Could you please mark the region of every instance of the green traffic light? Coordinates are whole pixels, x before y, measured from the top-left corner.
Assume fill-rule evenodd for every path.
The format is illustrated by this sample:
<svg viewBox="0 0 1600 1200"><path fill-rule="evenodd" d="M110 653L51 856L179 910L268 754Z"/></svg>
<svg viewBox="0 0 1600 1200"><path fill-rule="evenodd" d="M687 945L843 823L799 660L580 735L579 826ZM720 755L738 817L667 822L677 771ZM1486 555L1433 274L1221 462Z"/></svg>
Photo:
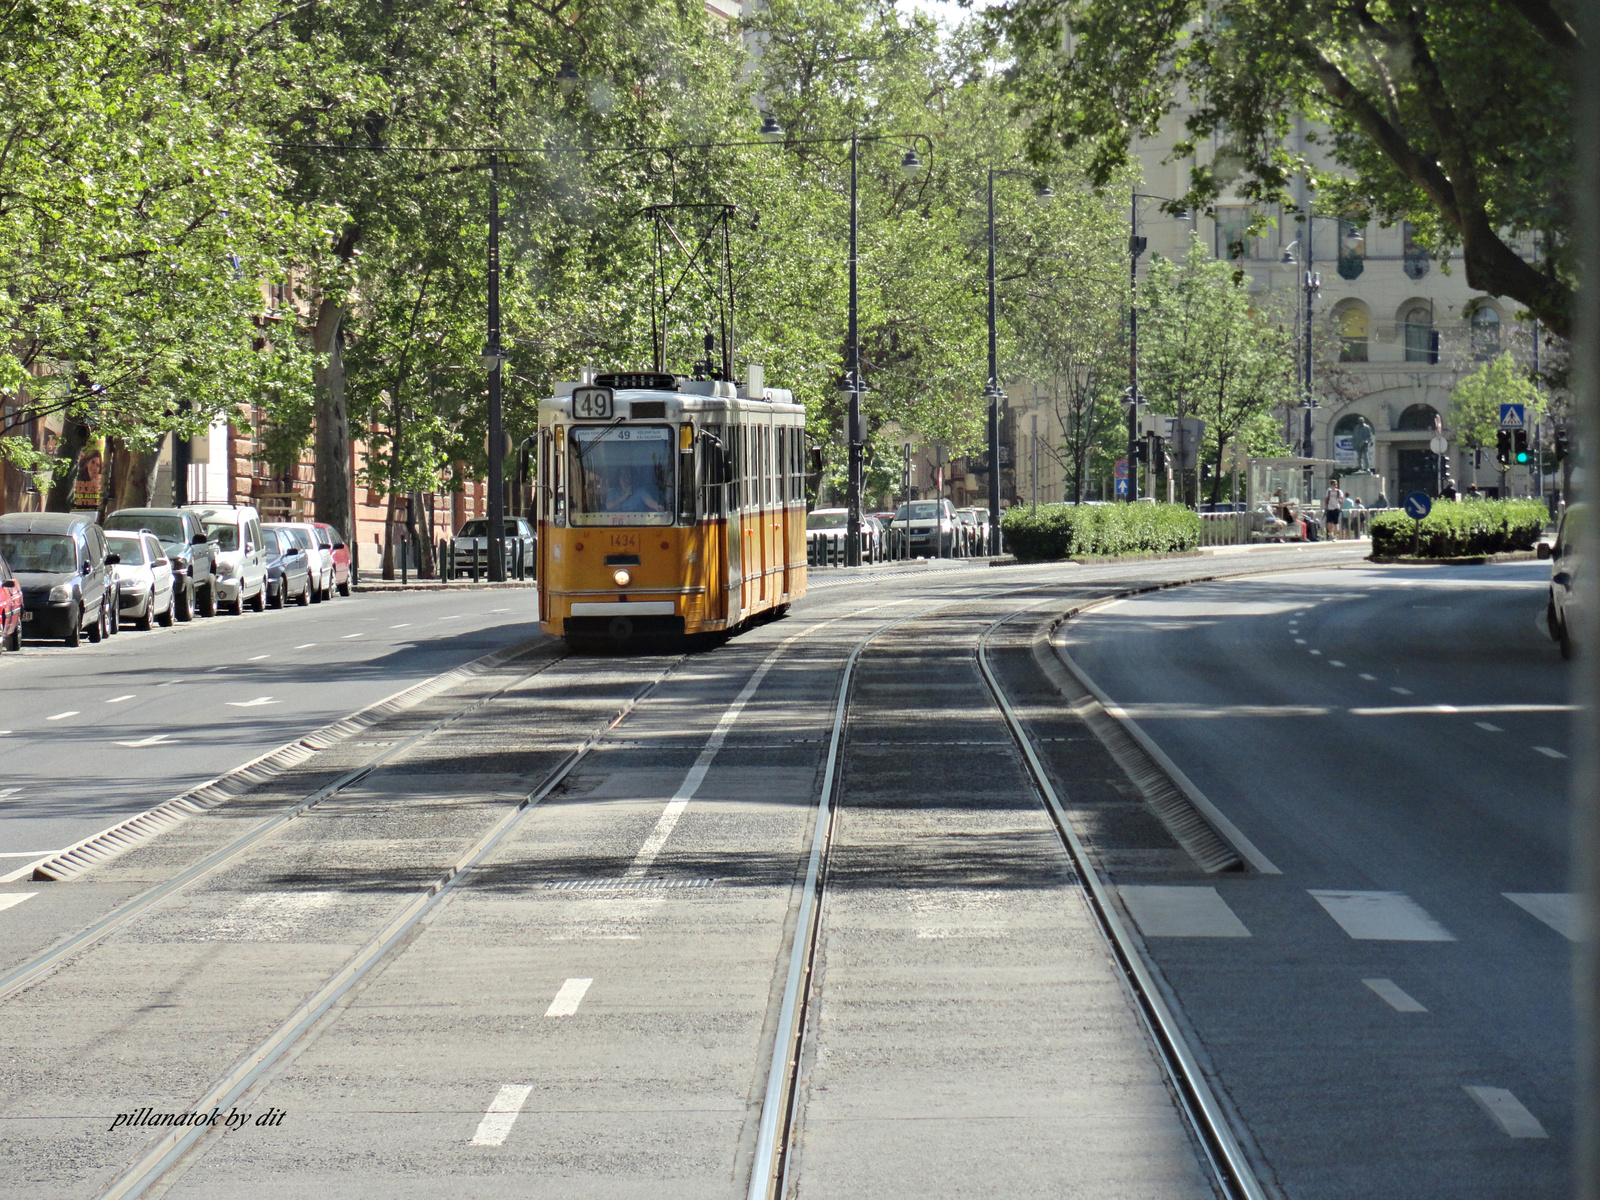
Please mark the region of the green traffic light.
<svg viewBox="0 0 1600 1200"><path fill-rule="evenodd" d="M1525 452L1519 452L1516 456L1516 460L1518 464L1526 464L1529 460L1529 453Z"/></svg>

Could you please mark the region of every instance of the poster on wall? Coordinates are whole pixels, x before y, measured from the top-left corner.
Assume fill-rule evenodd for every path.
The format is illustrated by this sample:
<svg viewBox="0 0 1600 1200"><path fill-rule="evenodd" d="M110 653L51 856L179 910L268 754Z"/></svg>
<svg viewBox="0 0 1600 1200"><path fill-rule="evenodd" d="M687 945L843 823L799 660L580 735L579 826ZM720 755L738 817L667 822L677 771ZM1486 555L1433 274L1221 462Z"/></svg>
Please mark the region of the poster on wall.
<svg viewBox="0 0 1600 1200"><path fill-rule="evenodd" d="M104 438L94 434L90 437L80 453L78 471L75 482L73 508L77 510L94 510L99 508L105 464Z"/></svg>
<svg viewBox="0 0 1600 1200"><path fill-rule="evenodd" d="M1335 435L1334 442L1334 459L1339 468L1354 468L1358 464L1353 435L1347 434Z"/></svg>

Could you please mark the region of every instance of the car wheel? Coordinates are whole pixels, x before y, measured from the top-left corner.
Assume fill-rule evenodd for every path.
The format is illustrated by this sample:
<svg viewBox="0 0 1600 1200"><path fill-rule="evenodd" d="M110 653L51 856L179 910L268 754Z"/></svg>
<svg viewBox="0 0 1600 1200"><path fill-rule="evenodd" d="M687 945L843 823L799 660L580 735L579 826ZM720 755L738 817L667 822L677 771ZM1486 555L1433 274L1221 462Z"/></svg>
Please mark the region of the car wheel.
<svg viewBox="0 0 1600 1200"><path fill-rule="evenodd" d="M1553 641L1560 641L1559 628L1560 623L1554 602L1553 593L1547 598L1547 608L1546 621L1548 634Z"/></svg>
<svg viewBox="0 0 1600 1200"><path fill-rule="evenodd" d="M175 585L173 591L173 601L172 614L179 622L187 622L193 619L194 612L194 599L192 585L187 585L181 588Z"/></svg>
<svg viewBox="0 0 1600 1200"><path fill-rule="evenodd" d="M286 605L287 580L280 582L279 587L272 594L269 601L270 607L277 609L283 609Z"/></svg>
<svg viewBox="0 0 1600 1200"><path fill-rule="evenodd" d="M98 644L107 636L108 622L105 603L102 601L96 621L88 630L88 638L91 644Z"/></svg>
<svg viewBox="0 0 1600 1200"><path fill-rule="evenodd" d="M302 589L297 599L297 603L302 607L309 606L311 599L311 587L309 579Z"/></svg>
<svg viewBox="0 0 1600 1200"><path fill-rule="evenodd" d="M162 627L168 628L173 625L176 612L178 590L175 586L169 593L168 603L164 611L157 616L157 620Z"/></svg>
<svg viewBox="0 0 1600 1200"><path fill-rule="evenodd" d="M1561 655L1564 660L1572 660L1575 656L1575 649L1567 624L1563 618L1558 623L1559 634L1558 641Z"/></svg>
<svg viewBox="0 0 1600 1200"><path fill-rule="evenodd" d="M142 631L150 631L153 627L153 612L154 602L153 593L146 605L144 613L138 618L133 621L134 627Z"/></svg>
<svg viewBox="0 0 1600 1200"><path fill-rule="evenodd" d="M232 615L237 616L242 615L244 608L244 602L241 589L240 597L230 602L225 600L220 607Z"/></svg>
<svg viewBox="0 0 1600 1200"><path fill-rule="evenodd" d="M22 648L22 631L20 619L18 625L10 636L8 647L11 652L20 652Z"/></svg>
<svg viewBox="0 0 1600 1200"><path fill-rule="evenodd" d="M81 644L82 632L83 609L80 603L75 618L69 620L69 628L63 640L66 646L75 648Z"/></svg>
<svg viewBox="0 0 1600 1200"><path fill-rule="evenodd" d="M199 614L204 617L215 617L217 610L217 603L214 583L208 583L200 595L198 609Z"/></svg>
<svg viewBox="0 0 1600 1200"><path fill-rule="evenodd" d="M267 584L264 580L262 585L251 602L251 608L253 612L260 613L265 611L267 599Z"/></svg>
<svg viewBox="0 0 1600 1200"><path fill-rule="evenodd" d="M120 633L120 593L116 598L116 602L108 606L102 600L102 610L104 618L103 629L106 636L111 636Z"/></svg>
<svg viewBox="0 0 1600 1200"><path fill-rule="evenodd" d="M340 595L344 597L349 597L351 593L350 583L347 579L346 581L338 585L337 589Z"/></svg>

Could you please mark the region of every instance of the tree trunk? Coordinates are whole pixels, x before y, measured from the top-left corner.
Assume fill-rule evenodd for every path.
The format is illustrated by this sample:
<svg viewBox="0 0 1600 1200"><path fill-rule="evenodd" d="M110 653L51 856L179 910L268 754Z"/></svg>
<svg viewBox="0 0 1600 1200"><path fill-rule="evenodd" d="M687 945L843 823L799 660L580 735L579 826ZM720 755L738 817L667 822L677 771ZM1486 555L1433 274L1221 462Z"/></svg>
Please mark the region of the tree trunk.
<svg viewBox="0 0 1600 1200"><path fill-rule="evenodd" d="M145 451L133 450L119 440L113 440L107 468L111 473L111 486L103 493L99 519L103 522L106 516L123 508L149 507L153 502L160 456L160 447Z"/></svg>
<svg viewBox="0 0 1600 1200"><path fill-rule="evenodd" d="M334 527L347 544L354 544L354 529L351 508L350 435L345 396L345 376L342 352L344 309L332 299L322 298L313 332L313 348L321 358L313 374L317 403L315 422L315 464L313 500L316 518Z"/></svg>
<svg viewBox="0 0 1600 1200"><path fill-rule="evenodd" d="M89 440L90 432L86 423L68 415L64 421L64 427L58 443L57 455L62 464L53 475L45 500L44 511L67 512L72 510L81 454Z"/></svg>
<svg viewBox="0 0 1600 1200"><path fill-rule="evenodd" d="M383 548L381 564L381 577L385 580L394 580L398 575L398 561L396 556L397 530L397 504L398 498L395 492L391 491L387 494L385 518L385 544Z"/></svg>
<svg viewBox="0 0 1600 1200"><path fill-rule="evenodd" d="M435 552L431 520L432 508L431 497L425 502L423 492L411 492L408 510L408 530L416 555L416 568L419 578L431 578L435 576Z"/></svg>

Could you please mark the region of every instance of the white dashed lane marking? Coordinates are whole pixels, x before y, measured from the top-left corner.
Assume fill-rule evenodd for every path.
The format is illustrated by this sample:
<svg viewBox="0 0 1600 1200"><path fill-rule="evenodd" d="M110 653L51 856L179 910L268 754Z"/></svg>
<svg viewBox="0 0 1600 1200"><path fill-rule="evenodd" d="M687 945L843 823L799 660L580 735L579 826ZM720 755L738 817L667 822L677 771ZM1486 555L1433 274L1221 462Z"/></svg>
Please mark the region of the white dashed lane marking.
<svg viewBox="0 0 1600 1200"><path fill-rule="evenodd" d="M1581 921L1577 895L1573 893L1502 893L1505 898L1571 941L1576 942L1581 940Z"/></svg>
<svg viewBox="0 0 1600 1200"><path fill-rule="evenodd" d="M5 799L22 791L21 786L11 786L13 787L0 788L0 799Z"/></svg>
<svg viewBox="0 0 1600 1200"><path fill-rule="evenodd" d="M1337 660L1333 660L1329 659L1328 663L1331 667L1342 668L1346 665L1342 662Z"/></svg>
<svg viewBox="0 0 1600 1200"><path fill-rule="evenodd" d="M1566 754L1550 747L1544 746L1534 746L1533 751L1550 758L1563 760L1569 758Z"/></svg>
<svg viewBox="0 0 1600 1200"><path fill-rule="evenodd" d="M1313 656L1319 656L1323 653L1318 649L1310 649L1309 654Z"/></svg>
<svg viewBox="0 0 1600 1200"><path fill-rule="evenodd" d="M1509 1090L1495 1087L1467 1085L1463 1088L1484 1110L1501 1130L1510 1137L1542 1139L1549 1136L1541 1124Z"/></svg>
<svg viewBox="0 0 1600 1200"><path fill-rule="evenodd" d="M1384 978L1361 980L1365 985L1392 1007L1395 1011L1405 1013L1424 1013L1428 1010L1392 981Z"/></svg>
<svg viewBox="0 0 1600 1200"><path fill-rule="evenodd" d="M168 733L157 733L142 739L130 741L118 741L117 745L130 748L145 748L175 744Z"/></svg>
<svg viewBox="0 0 1600 1200"><path fill-rule="evenodd" d="M1358 677L1366 681L1373 682L1377 681L1376 677L1362 672Z"/></svg>
<svg viewBox="0 0 1600 1200"><path fill-rule="evenodd" d="M270 657L270 654L261 654L259 655L253 656L247 661L259 661Z"/></svg>
<svg viewBox="0 0 1600 1200"><path fill-rule="evenodd" d="M297 650L315 647L318 643L304 643L293 648Z"/></svg>
<svg viewBox="0 0 1600 1200"><path fill-rule="evenodd" d="M499 1146L505 1141L532 1089L531 1085L507 1085L502 1086L480 1122L471 1144L483 1146Z"/></svg>
<svg viewBox="0 0 1600 1200"><path fill-rule="evenodd" d="M1496 733L1505 731L1502 728L1487 721L1479 721L1474 723L1477 727L1486 731Z"/></svg>
<svg viewBox="0 0 1600 1200"><path fill-rule="evenodd" d="M564 982L544 1015L548 1017L564 1017L574 1015L592 982L592 978L569 978Z"/></svg>
<svg viewBox="0 0 1600 1200"><path fill-rule="evenodd" d="M1401 893L1374 891L1345 891L1314 889L1308 892L1353 940L1454 941L1454 937L1409 897Z"/></svg>
<svg viewBox="0 0 1600 1200"><path fill-rule="evenodd" d="M120 703L135 698L135 694L127 694L105 700L105 703L110 704Z"/></svg>
<svg viewBox="0 0 1600 1200"><path fill-rule="evenodd" d="M0 911L19 905L39 893L16 893L0 894Z"/></svg>
<svg viewBox="0 0 1600 1200"><path fill-rule="evenodd" d="M1152 885L1124 885L1117 890L1144 936L1152 937L1251 937L1250 933L1214 887Z"/></svg>
<svg viewBox="0 0 1600 1200"><path fill-rule="evenodd" d="M347 635L344 635L344 640L348 640L353 638L357 638L363 636L363 632L358 632Z"/></svg>
<svg viewBox="0 0 1600 1200"><path fill-rule="evenodd" d="M78 710L70 710L47 717L46 719L50 721L57 721L65 719L75 715L79 715Z"/></svg>
<svg viewBox="0 0 1600 1200"><path fill-rule="evenodd" d="M399 629L408 627L413 623L407 622L393 625L389 628L394 629Z"/></svg>
<svg viewBox="0 0 1600 1200"><path fill-rule="evenodd" d="M247 701L241 702L226 702L229 706L238 707L257 707L280 703L268 695Z"/></svg>
<svg viewBox="0 0 1600 1200"><path fill-rule="evenodd" d="M1391 686L1390 690L1401 695L1411 695L1414 693L1411 690L1397 686Z"/></svg>
<svg viewBox="0 0 1600 1200"><path fill-rule="evenodd" d="M1306 645L1306 640L1302 638L1296 638L1294 642L1298 645Z"/></svg>

